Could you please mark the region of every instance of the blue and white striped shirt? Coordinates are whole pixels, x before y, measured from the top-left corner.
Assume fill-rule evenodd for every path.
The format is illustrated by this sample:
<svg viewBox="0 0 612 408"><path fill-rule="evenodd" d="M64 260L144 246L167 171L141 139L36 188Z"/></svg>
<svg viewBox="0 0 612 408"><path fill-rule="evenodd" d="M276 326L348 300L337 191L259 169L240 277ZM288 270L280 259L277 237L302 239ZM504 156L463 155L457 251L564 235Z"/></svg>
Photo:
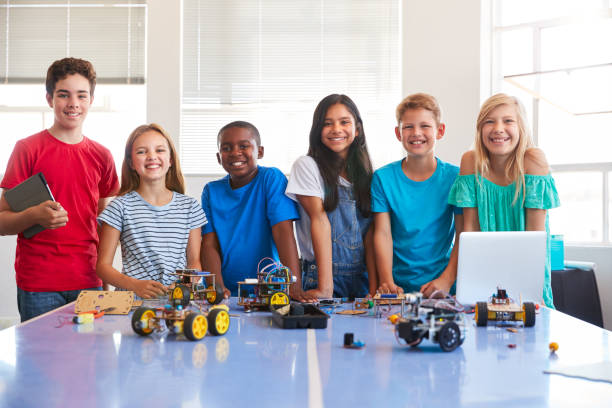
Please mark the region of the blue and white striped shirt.
<svg viewBox="0 0 612 408"><path fill-rule="evenodd" d="M170 273L186 267L186 251L189 234L192 229L199 228L207 223L207 219L198 201L193 198L174 192L172 200L164 206L154 206L146 201L134 190L125 195L115 198L98 217L98 223L103 222L120 231L120 240L122 253L123 273L131 277L139 279L155 280L165 285L171 284L175 279Z"/></svg>

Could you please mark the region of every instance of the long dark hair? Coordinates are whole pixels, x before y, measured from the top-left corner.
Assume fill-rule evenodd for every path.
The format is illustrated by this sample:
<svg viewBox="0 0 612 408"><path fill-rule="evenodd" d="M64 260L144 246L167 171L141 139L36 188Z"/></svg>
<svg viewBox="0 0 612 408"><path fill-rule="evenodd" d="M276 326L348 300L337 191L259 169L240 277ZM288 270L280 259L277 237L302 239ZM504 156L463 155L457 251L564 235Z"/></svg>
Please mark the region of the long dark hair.
<svg viewBox="0 0 612 408"><path fill-rule="evenodd" d="M332 211L338 206L338 177L344 168L353 187L353 192L357 203L357 207L364 217L369 217L371 213L370 202L371 204L370 186L373 172L366 142L362 119L356 105L348 96L339 94L331 94L322 99L315 109L309 139L310 143L308 153L316 162L324 181L325 189L324 208L326 212ZM346 160L331 150L322 143L321 136L328 108L336 104L341 104L345 106L354 118L357 134L349 149Z"/></svg>

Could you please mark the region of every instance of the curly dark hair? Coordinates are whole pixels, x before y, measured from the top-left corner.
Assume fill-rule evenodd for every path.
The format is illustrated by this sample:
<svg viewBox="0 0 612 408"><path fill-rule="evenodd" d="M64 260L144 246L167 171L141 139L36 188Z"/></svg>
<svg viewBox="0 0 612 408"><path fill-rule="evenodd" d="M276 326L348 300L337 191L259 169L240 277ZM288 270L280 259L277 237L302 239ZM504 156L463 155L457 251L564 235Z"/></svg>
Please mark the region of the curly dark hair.
<svg viewBox="0 0 612 408"><path fill-rule="evenodd" d="M76 58L63 58L52 63L48 69L45 83L46 91L49 95L53 95L57 82L67 77L68 75L79 74L86 78L90 84L90 95L93 96L96 83L96 73L91 63L85 60Z"/></svg>

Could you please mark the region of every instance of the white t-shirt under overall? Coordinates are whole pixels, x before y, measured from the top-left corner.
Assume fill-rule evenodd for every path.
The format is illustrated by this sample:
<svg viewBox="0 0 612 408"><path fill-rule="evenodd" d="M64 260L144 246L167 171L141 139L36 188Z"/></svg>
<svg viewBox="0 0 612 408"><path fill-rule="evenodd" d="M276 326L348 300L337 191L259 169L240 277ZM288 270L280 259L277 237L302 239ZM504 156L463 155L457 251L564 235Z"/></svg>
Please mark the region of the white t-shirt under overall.
<svg viewBox="0 0 612 408"><path fill-rule="evenodd" d="M313 262L315 261L311 235L311 223L310 218L305 210L297 199L297 195L318 197L323 201L325 197L324 190L324 182L319 169L314 159L309 156L302 156L296 160L292 167L286 191L287 196L298 203L300 216L300 220L296 222L296 233L301 256L302 259ZM339 177L339 185L352 188L352 184L342 177Z"/></svg>

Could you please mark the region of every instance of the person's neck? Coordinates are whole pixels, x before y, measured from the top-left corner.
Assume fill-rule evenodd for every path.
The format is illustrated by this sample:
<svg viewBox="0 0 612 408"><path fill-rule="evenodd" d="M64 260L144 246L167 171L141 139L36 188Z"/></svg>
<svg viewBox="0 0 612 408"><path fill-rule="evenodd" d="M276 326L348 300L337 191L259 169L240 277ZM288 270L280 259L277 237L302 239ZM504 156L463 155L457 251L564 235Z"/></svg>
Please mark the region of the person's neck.
<svg viewBox="0 0 612 408"><path fill-rule="evenodd" d="M437 167L437 161L433 153L426 156L417 156L407 155L402 164L402 169L405 175L410 179L414 181L424 181L430 178L434 173Z"/></svg>
<svg viewBox="0 0 612 408"><path fill-rule="evenodd" d="M80 127L69 129L64 128L55 124L47 130L52 136L61 141L68 144L75 144L80 143L83 139L82 128Z"/></svg>
<svg viewBox="0 0 612 408"><path fill-rule="evenodd" d="M510 183L511 181L506 173L506 165L509 158L508 156L489 156L489 162L490 164L488 174L483 176L493 182L500 185L505 185Z"/></svg>
<svg viewBox="0 0 612 408"><path fill-rule="evenodd" d="M141 183L136 190L141 197L146 201L152 205L157 206L163 206L167 204L171 201L174 193L165 186L165 180L156 180L155 182Z"/></svg>

